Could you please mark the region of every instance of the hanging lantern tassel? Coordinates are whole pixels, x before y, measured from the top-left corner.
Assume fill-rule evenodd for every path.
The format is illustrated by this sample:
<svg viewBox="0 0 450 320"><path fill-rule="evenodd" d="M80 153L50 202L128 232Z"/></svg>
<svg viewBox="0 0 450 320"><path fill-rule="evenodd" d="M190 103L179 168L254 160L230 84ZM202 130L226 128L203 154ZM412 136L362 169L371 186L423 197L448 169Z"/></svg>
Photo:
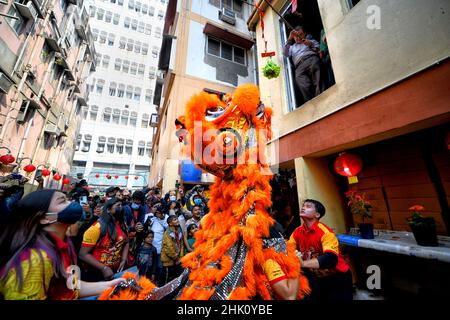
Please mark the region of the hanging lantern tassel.
<svg viewBox="0 0 450 320"><path fill-rule="evenodd" d="M260 16L261 26L262 33L262 37L264 44L264 49L265 47L264 53L261 53L262 58L275 56L275 52L267 52L267 40L265 39L264 30L264 12L255 1L255 6L257 9Z"/></svg>

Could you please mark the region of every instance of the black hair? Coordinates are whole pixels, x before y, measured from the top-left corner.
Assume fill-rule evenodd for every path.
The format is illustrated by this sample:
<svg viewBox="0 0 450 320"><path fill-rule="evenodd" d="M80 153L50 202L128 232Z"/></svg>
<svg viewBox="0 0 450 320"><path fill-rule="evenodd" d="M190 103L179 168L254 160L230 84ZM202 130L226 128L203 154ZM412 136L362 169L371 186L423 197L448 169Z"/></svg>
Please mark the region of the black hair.
<svg viewBox="0 0 450 320"><path fill-rule="evenodd" d="M199 205L196 205L192 206L192 212L196 206L197 207L201 210L202 210L202 207Z"/></svg>
<svg viewBox="0 0 450 320"><path fill-rule="evenodd" d="M100 227L100 238L102 238L108 233L110 239L114 242L116 239L116 224L111 213L110 214L110 209L117 203L122 201L116 198L112 198L107 201L104 207L103 213L99 219ZM114 218L118 221L123 232L128 236L128 233L123 214L123 207L122 209L122 214L116 214Z"/></svg>
<svg viewBox="0 0 450 320"><path fill-rule="evenodd" d="M172 215L167 218L167 222L169 225L171 221L172 223L172 220L174 220L178 219L176 215Z"/></svg>
<svg viewBox="0 0 450 320"><path fill-rule="evenodd" d="M188 225L186 229L188 234L189 234L190 231L195 227L196 227L198 226L194 223L192 223Z"/></svg>
<svg viewBox="0 0 450 320"><path fill-rule="evenodd" d="M325 214L326 210L323 204L320 202L316 200L312 199L308 199L304 200L304 204L306 202L312 203L314 205L315 209L316 212L320 214L320 215L319 219L323 217Z"/></svg>
<svg viewBox="0 0 450 320"><path fill-rule="evenodd" d="M145 196L143 192L138 190L136 191L132 194L132 195L131 199L140 200L143 204L145 200Z"/></svg>

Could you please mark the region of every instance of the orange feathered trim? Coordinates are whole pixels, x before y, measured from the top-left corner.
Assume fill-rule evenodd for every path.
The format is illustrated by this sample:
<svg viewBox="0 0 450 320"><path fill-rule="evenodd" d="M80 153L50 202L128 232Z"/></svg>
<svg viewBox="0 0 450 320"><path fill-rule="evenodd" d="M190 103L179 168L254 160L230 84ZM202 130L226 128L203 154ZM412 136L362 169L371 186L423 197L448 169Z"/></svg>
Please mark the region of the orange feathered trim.
<svg viewBox="0 0 450 320"><path fill-rule="evenodd" d="M98 298L98 300L143 300L150 294L152 290L158 287L148 279L142 276L137 283L142 289L140 292L135 292L130 289L120 290L117 295L110 296L115 288L110 288L102 292ZM137 280L137 275L126 271L122 277L123 278L127 279L131 278Z"/></svg>

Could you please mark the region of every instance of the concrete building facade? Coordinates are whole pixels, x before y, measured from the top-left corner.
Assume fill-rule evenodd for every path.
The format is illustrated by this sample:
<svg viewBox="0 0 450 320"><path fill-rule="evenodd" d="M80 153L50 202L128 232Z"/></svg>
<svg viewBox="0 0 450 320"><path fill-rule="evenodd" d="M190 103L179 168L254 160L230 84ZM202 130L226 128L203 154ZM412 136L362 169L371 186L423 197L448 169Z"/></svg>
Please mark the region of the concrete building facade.
<svg viewBox="0 0 450 320"><path fill-rule="evenodd" d="M75 138L79 130L82 106L87 104L88 94L85 79L95 67L94 61L95 51L88 22L90 18L83 6L83 1L50 0L44 1L39 0L25 1L2 1L0 5L0 126L0 146L9 148L12 154L20 164L17 168L22 173L23 166L31 163L40 170L30 175L31 181L35 174L45 167L62 176L69 176L75 145ZM60 187L62 180L54 181L51 174L45 181L45 187ZM11 168L2 167L2 175L7 175ZM5 150L0 150L3 155Z"/></svg>
<svg viewBox="0 0 450 320"><path fill-rule="evenodd" d="M157 67L162 38L162 31L167 2L163 0L147 0L141 1L125 0L113 0L109 1L87 1L85 5L90 14L92 31L98 53L97 57L98 69L88 80L90 95L90 103L83 110L83 120L78 138L72 170L73 174L82 174L91 186L102 188L113 185L131 188L141 188L147 185L151 163L152 137L153 130L150 124L150 114L157 112L153 102L155 82L158 74ZM105 175L110 175L109 180Z"/></svg>

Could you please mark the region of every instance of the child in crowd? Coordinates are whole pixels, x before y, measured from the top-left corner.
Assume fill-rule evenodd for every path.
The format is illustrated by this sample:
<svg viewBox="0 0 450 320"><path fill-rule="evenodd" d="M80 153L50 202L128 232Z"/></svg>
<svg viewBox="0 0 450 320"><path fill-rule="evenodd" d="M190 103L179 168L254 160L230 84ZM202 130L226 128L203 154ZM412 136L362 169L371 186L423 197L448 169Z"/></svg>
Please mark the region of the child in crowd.
<svg viewBox="0 0 450 320"><path fill-rule="evenodd" d="M144 240L140 248L137 255L137 265L139 272L139 276L144 276L153 281L155 281L156 265L157 253L156 249L152 244L154 237L154 232L150 230L146 230L144 233Z"/></svg>
<svg viewBox="0 0 450 320"><path fill-rule="evenodd" d="M194 236L196 231L198 230L198 228L196 224L193 223L187 226L187 241L189 246L187 249L186 253L193 251L194 248L195 238Z"/></svg>

